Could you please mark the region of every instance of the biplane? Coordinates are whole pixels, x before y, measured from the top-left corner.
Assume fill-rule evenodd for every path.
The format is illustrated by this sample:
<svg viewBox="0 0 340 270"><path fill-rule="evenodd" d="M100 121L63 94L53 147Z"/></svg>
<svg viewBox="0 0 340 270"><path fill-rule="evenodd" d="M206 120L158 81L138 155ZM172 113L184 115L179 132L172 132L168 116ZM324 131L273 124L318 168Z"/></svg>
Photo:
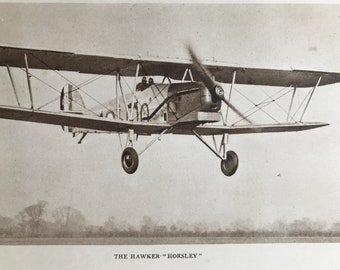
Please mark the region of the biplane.
<svg viewBox="0 0 340 270"><path fill-rule="evenodd" d="M340 73L300 70L269 69L232 66L216 61L201 61L192 48L188 47L189 59L170 59L131 57L108 55L95 55L60 51L4 46L0 46L0 66L6 67L17 102L16 106L0 105L0 118L41 123L61 126L64 130L80 136L79 144L89 133L113 133L126 135L126 142L122 150L121 161L124 171L130 175L138 169L140 155L165 134L184 135L194 135L214 154L221 160L221 169L224 175L231 176L237 171L239 163L238 155L233 151L228 149L228 135L241 134L302 131L322 127L329 124L318 122L302 122L303 116L317 87L340 82ZM115 76L115 98L95 110L87 108L80 92L82 86L69 83L61 88L58 94L59 110L54 111L43 110L35 106L31 83L33 76L32 69L76 72L97 75ZM259 124L252 121L249 112L241 112L231 100L231 94L236 85L256 85L278 87L290 90L284 94L291 93L289 105L286 111L287 121L269 124ZM25 108L19 102L12 69L21 69L26 75L31 107ZM295 101L296 92L302 89L310 89L300 106L302 113L299 120L293 120L292 106ZM156 135L142 150L137 153L135 146L140 136L149 136ZM135 78L134 86L126 93L121 82L124 77ZM269 96L261 103L254 104L254 110L262 110L269 102L275 102L277 96ZM239 117L238 124L228 124L228 111ZM224 90L225 84L229 84L229 94ZM212 136L213 143L209 143L206 136ZM163 78L158 82L154 81L154 77ZM216 142L217 137L222 140Z"/></svg>

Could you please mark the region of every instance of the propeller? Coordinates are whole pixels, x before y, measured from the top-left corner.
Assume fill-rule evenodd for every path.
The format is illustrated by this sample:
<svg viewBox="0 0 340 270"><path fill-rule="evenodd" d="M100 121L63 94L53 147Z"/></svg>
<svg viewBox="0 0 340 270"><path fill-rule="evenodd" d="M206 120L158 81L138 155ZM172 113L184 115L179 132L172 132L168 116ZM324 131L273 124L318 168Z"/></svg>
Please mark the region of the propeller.
<svg viewBox="0 0 340 270"><path fill-rule="evenodd" d="M192 60L193 64L193 69L197 74L199 78L207 88L211 94L214 101L221 100L232 110L239 116L250 124L252 124L252 122L243 114L232 104L225 98L223 88L217 83L215 81L210 73L204 66L191 47L192 46L188 46L188 51Z"/></svg>

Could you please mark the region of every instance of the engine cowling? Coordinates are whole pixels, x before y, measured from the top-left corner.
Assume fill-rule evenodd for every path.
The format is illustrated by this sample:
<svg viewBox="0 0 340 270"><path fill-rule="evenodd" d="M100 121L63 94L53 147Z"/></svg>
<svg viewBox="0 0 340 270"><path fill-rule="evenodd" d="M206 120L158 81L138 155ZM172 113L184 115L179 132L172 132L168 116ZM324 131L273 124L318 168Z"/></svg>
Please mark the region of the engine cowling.
<svg viewBox="0 0 340 270"><path fill-rule="evenodd" d="M185 122L197 122L197 124L201 123L210 122L216 122L220 121L220 114L218 113L221 107L221 101L219 100L214 101L209 91L202 83L196 82L192 82L188 83L180 83L170 84L168 92L168 97L172 96L175 98L171 98L168 103L168 109L169 121L170 123Z"/></svg>

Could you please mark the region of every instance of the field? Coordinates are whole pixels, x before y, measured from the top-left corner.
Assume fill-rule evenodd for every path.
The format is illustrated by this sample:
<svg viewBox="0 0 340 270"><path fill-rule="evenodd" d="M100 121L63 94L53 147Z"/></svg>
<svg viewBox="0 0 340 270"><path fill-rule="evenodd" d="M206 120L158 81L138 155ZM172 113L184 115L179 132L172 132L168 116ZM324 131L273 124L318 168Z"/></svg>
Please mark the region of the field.
<svg viewBox="0 0 340 270"><path fill-rule="evenodd" d="M94 238L0 238L0 245L158 245L197 244L240 244L263 243L331 243L336 242L340 243L340 237L170 237L157 237L153 238L135 237L102 238L96 237Z"/></svg>

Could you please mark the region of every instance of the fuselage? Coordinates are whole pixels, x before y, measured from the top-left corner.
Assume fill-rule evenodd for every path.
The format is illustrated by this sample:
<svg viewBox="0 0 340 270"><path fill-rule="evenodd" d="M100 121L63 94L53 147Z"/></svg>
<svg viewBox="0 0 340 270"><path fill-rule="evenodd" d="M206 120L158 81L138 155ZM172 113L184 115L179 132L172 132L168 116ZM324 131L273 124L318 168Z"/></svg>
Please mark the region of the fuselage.
<svg viewBox="0 0 340 270"><path fill-rule="evenodd" d="M185 128L183 129L192 128L200 124L211 122L220 122L220 116L221 100L214 101L208 89L202 83L196 82L186 82L182 83L162 84L152 84L144 88L140 88L133 93L123 94L107 103L104 109L95 109L87 110L84 101L79 92L69 85L67 91L62 91L60 103L61 110L78 114L90 114L95 111L99 116L124 121L142 122L163 123L167 123L173 125L178 129ZM96 130L86 129L71 127L63 127L63 129L74 134L85 133L102 133Z"/></svg>
<svg viewBox="0 0 340 270"><path fill-rule="evenodd" d="M110 107L111 110L104 113L105 116L116 117L124 120L141 121L145 121L161 123L167 122L173 124L177 122L195 120L199 120L196 115L199 113L204 113L206 114L219 112L222 103L219 101L214 102L208 89L198 82L186 82L184 83L160 84L153 84L141 91L141 90L136 91L134 95L130 93L113 100Z"/></svg>

